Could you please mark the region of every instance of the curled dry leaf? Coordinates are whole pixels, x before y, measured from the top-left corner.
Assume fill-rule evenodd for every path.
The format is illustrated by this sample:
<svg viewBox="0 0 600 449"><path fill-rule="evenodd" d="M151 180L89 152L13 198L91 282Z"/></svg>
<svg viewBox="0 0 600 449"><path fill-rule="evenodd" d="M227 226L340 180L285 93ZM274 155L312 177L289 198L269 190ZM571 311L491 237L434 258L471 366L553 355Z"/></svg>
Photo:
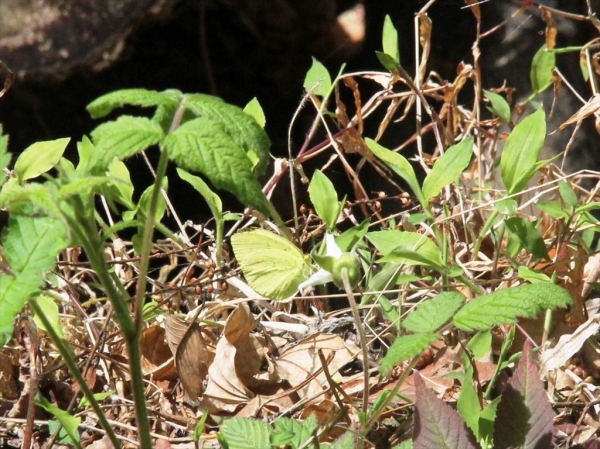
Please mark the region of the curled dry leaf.
<svg viewBox="0 0 600 449"><path fill-rule="evenodd" d="M165 331L160 325L154 325L145 329L142 333L140 343L142 355L142 366L145 374L150 375L154 381L171 380L177 379L177 372L174 361L174 355L165 341Z"/></svg>
<svg viewBox="0 0 600 449"><path fill-rule="evenodd" d="M286 380L294 387L300 385L310 376L322 368L317 351L321 349L326 359L329 359L330 354L334 353L333 359L329 365L328 369L334 380L339 379L338 370L354 358L359 352L358 348L348 346L339 335L316 333L304 339L297 344L284 351L279 359L274 362L277 372L281 378ZM297 391L300 397L309 397L328 388L326 376L322 371L321 373Z"/></svg>
<svg viewBox="0 0 600 449"><path fill-rule="evenodd" d="M204 397L204 402L211 412L233 412L240 406L247 403L256 396L256 390L274 384L278 379L273 366L267 358L267 352L265 340L250 334L255 326L255 320L246 304L241 304L228 319L225 325L223 336L217 343L215 358L208 371L208 382ZM262 366L268 366L265 371Z"/></svg>
<svg viewBox="0 0 600 449"><path fill-rule="evenodd" d="M175 363L185 394L185 402L197 403L203 392L203 385L208 373L208 366L210 363L210 356L200 328L197 322L188 323L182 318L176 315L172 315L166 318L165 325L166 339L175 357Z"/></svg>

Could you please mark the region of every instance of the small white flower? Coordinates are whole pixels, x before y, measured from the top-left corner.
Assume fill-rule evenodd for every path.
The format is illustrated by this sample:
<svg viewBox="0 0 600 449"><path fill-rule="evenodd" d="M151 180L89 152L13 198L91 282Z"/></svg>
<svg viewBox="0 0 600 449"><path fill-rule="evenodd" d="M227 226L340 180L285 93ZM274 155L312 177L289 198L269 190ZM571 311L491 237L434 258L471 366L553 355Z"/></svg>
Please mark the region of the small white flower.
<svg viewBox="0 0 600 449"><path fill-rule="evenodd" d="M325 269L321 268L298 286L298 290L301 291L306 288L326 284L333 281L333 275ZM325 237L326 254L324 255L335 258L340 257L343 253L335 241L333 234L328 232Z"/></svg>

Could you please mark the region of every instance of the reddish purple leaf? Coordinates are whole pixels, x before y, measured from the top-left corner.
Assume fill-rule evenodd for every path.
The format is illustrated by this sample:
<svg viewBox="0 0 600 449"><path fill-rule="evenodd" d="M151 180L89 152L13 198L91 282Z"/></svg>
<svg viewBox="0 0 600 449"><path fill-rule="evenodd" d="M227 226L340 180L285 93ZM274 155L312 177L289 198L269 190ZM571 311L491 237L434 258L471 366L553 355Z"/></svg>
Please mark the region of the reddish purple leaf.
<svg viewBox="0 0 600 449"><path fill-rule="evenodd" d="M509 382L498 407L494 437L495 447L499 449L515 447L522 447L526 449L543 449L551 447L552 429L554 414L549 401L538 371L533 359L531 343L526 342L523 351L523 355L513 376Z"/></svg>
<svg viewBox="0 0 600 449"><path fill-rule="evenodd" d="M416 402L414 436L413 449L473 449L477 447L472 434L467 428L464 422L454 409L436 396L434 392L427 388L419 373L415 370L414 379L416 394Z"/></svg>

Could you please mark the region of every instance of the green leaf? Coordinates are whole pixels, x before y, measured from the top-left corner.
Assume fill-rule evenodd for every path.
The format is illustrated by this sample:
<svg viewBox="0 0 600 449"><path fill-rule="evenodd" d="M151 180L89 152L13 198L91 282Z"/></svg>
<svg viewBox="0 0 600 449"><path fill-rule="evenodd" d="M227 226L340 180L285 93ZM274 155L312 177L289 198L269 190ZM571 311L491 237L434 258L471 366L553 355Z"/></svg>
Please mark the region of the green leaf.
<svg viewBox="0 0 600 449"><path fill-rule="evenodd" d="M504 215L511 216L517 212L518 208L518 203L512 198L505 198L496 203L495 208L500 213Z"/></svg>
<svg viewBox="0 0 600 449"><path fill-rule="evenodd" d="M540 93L552 85L552 80L553 74L552 72L556 65L556 57L554 51L546 51L546 45L544 44L536 53L532 61L532 65L530 74L532 89L535 94Z"/></svg>
<svg viewBox="0 0 600 449"><path fill-rule="evenodd" d="M58 140L37 142L31 145L23 151L16 161L14 169L19 183L36 177L52 169L58 162L62 156L71 138L62 138Z"/></svg>
<svg viewBox="0 0 600 449"><path fill-rule="evenodd" d="M248 418L233 418L231 419L225 419L221 425L218 437L219 441L227 448L232 449L271 449L269 440L270 426L265 422L260 420Z"/></svg>
<svg viewBox="0 0 600 449"><path fill-rule="evenodd" d="M132 210L135 207L133 201L134 186L131 180L129 171L126 165L121 160L114 159L109 165L106 174L111 182L102 189L102 194L110 201L117 201Z"/></svg>
<svg viewBox="0 0 600 449"><path fill-rule="evenodd" d="M262 108L257 98L255 97L244 107L243 111L247 114L254 118L261 128L265 129L264 128L266 124L266 119Z"/></svg>
<svg viewBox="0 0 600 449"><path fill-rule="evenodd" d="M553 218L558 219L568 219L569 215L560 201L543 201L535 203L536 207L547 214Z"/></svg>
<svg viewBox="0 0 600 449"><path fill-rule="evenodd" d="M297 292L299 284L308 278L309 268L300 249L289 241L271 232L261 229L257 229L252 231L236 233L230 238L236 258L249 285L258 293L273 300L284 300L289 298Z"/></svg>
<svg viewBox="0 0 600 449"><path fill-rule="evenodd" d="M396 65L400 65L400 57L399 44L398 33L389 15L385 15L382 37L382 48L384 53L392 57L396 63Z"/></svg>
<svg viewBox="0 0 600 449"><path fill-rule="evenodd" d="M535 167L538 160L539 154L544 144L546 132L545 112L541 108L517 124L508 138L504 147L501 157L501 163L502 179L509 194L514 194L519 192L524 188L535 172Z"/></svg>
<svg viewBox="0 0 600 449"><path fill-rule="evenodd" d="M20 276L17 278L0 272L0 309L3 313L0 313L0 348L9 342L13 333L13 326L16 315L21 312L28 299L38 291L42 280L41 277L31 276Z"/></svg>
<svg viewBox="0 0 600 449"><path fill-rule="evenodd" d="M111 183L111 178L104 176L86 176L73 180L59 188L57 198L60 200L64 200L76 195L84 196L93 191L99 191L101 187Z"/></svg>
<svg viewBox="0 0 600 449"><path fill-rule="evenodd" d="M206 127L215 134L225 132L243 151L252 164L252 173L257 176L264 174L270 160L269 154L270 146L270 141L267 135L255 118L245 112L239 107L226 103L219 98L203 94L187 94L185 106L198 117L205 119L197 122L198 126Z"/></svg>
<svg viewBox="0 0 600 449"><path fill-rule="evenodd" d="M431 171L427 176L424 181L422 189L424 197L428 200L440 194L441 190L446 186L457 181L462 173L469 164L473 151L474 138L470 137L457 144L450 147L446 151L434 164Z"/></svg>
<svg viewBox="0 0 600 449"><path fill-rule="evenodd" d="M211 210L212 215L218 220L222 217L222 202L219 196L211 190L207 184L199 177L192 175L184 170L177 168L177 172L181 179L187 182L198 191L205 200Z"/></svg>
<svg viewBox="0 0 600 449"><path fill-rule="evenodd" d="M81 142L77 142L77 149L79 158L79 162L77 166L77 170L78 174L83 175L87 175L91 174L91 164L93 157L94 151L94 147L91 141L87 136L83 136Z"/></svg>
<svg viewBox="0 0 600 449"><path fill-rule="evenodd" d="M484 90L485 94L489 100L491 105L490 110L493 114L497 115L500 119L506 123L510 123L511 116L511 112L510 107L508 103L503 97L498 94L494 93L490 91Z"/></svg>
<svg viewBox="0 0 600 449"><path fill-rule="evenodd" d="M492 327L515 323L518 317L533 318L543 311L560 307L564 308L573 303L571 297L565 289L553 284L528 284L516 287L499 290L492 293L482 295L472 300L455 314L453 321L457 328L468 331L492 329Z"/></svg>
<svg viewBox="0 0 600 449"><path fill-rule="evenodd" d="M42 395L39 392L36 396L35 401L36 405L42 408L57 418L71 439L72 443L79 447L80 447L80 438L78 430L79 425L81 422L81 418L70 415L67 411L63 410L51 403Z"/></svg>
<svg viewBox="0 0 600 449"><path fill-rule="evenodd" d="M441 327L449 321L456 312L465 303L465 297L461 294L457 292L443 292L433 298L424 300L417 308L407 315L402 324L404 328L412 332L419 333L435 332Z"/></svg>
<svg viewBox="0 0 600 449"><path fill-rule="evenodd" d="M397 338L389 349L386 355L382 359L380 363L380 372L385 375L393 368L397 365L407 360L419 355L428 348L430 344L431 344L439 338L439 335L434 333L425 333L421 334L416 334L408 335Z"/></svg>
<svg viewBox="0 0 600 449"><path fill-rule="evenodd" d="M365 140L369 149L373 152L375 156L386 164L404 180L409 186L417 197L420 203L424 206L428 204L423 194L415 174L414 170L406 158L399 154L383 147L372 139L367 138Z"/></svg>
<svg viewBox="0 0 600 449"><path fill-rule="evenodd" d="M351 431L346 432L331 444L330 449L355 449L354 440L355 442L355 432ZM321 449L325 448L321 444Z"/></svg>
<svg viewBox="0 0 600 449"><path fill-rule="evenodd" d="M576 208L579 204L578 200L577 195L570 185L566 181L562 180L558 182L560 196L567 205Z"/></svg>
<svg viewBox="0 0 600 449"><path fill-rule="evenodd" d="M513 217L507 219L504 221L505 227L512 238L516 240L528 251L535 257L550 260L544 240L533 223L521 217Z"/></svg>
<svg viewBox="0 0 600 449"><path fill-rule="evenodd" d="M459 396L457 402L457 410L462 418L478 440L480 439L479 428L479 423L481 410L477 392L473 384L473 367L469 366L466 370Z"/></svg>
<svg viewBox="0 0 600 449"><path fill-rule="evenodd" d="M96 401L100 402L109 397L115 393L115 391L110 390L105 392L97 393L93 394L93 395L96 400ZM86 407L90 405L90 403L87 398L83 397L82 397L79 403L78 408L82 408Z"/></svg>
<svg viewBox="0 0 600 449"><path fill-rule="evenodd" d="M91 134L95 148L93 166L107 167L115 157L119 160L123 160L159 143L165 137L162 128L155 122L148 118L142 117L121 116L116 120L99 125Z"/></svg>
<svg viewBox="0 0 600 449"><path fill-rule="evenodd" d="M369 220L365 220L357 226L354 226L345 231L337 237L336 236L335 240L338 246L342 251L349 251L353 250L360 241L361 241L368 231L370 223Z"/></svg>
<svg viewBox="0 0 600 449"><path fill-rule="evenodd" d="M293 449L298 449L310 439L318 426L315 413L312 413L304 422L294 419L280 417L275 420L273 432L271 433L270 440L271 446L279 447L284 445L289 446Z"/></svg>
<svg viewBox="0 0 600 449"><path fill-rule="evenodd" d="M20 215L32 215L40 212L57 217L60 216L60 211L56 203L54 188L48 184L30 183L22 185L11 183L12 179L4 185L0 191L0 207L6 207L10 208L11 214Z"/></svg>
<svg viewBox="0 0 600 449"><path fill-rule="evenodd" d="M337 193L333 184L326 175L317 169L314 173L308 189L309 195L312 202L318 215L327 225L328 230L333 231L336 226L340 211Z"/></svg>
<svg viewBox="0 0 600 449"><path fill-rule="evenodd" d="M491 352L492 348L492 333L488 331L481 331L474 335L469 341L466 347L472 352L474 360L481 360L485 357L488 357Z"/></svg>
<svg viewBox="0 0 600 449"><path fill-rule="evenodd" d="M36 293L43 281L44 272L54 267L56 255L67 246L65 227L61 221L48 217L30 217L15 215L10 215L9 224L2 234L3 252L6 260L15 276L0 274L0 328L0 346L8 341L12 332L15 317L21 311L28 299Z"/></svg>
<svg viewBox="0 0 600 449"><path fill-rule="evenodd" d="M125 89L109 93L98 98L88 105L87 109L91 116L96 119L106 116L115 109L128 105L144 107L150 107L162 105L170 105L176 107L182 99L182 93L175 90L169 90L164 92L160 92L143 89Z"/></svg>
<svg viewBox="0 0 600 449"><path fill-rule="evenodd" d="M31 273L40 278L44 272L53 268L55 264L55 259L59 252L68 245L64 223L51 217L31 217L15 215L10 215L9 224L3 233L2 240L4 247L4 254L13 272L18 276L24 273Z"/></svg>
<svg viewBox="0 0 600 449"><path fill-rule="evenodd" d="M412 265L422 265L434 268L440 270L444 269L441 252L438 246L426 236L415 232L411 232L390 230L371 232L367 233L367 237L371 242L384 257L378 262L387 262L392 261Z"/></svg>
<svg viewBox="0 0 600 449"><path fill-rule="evenodd" d="M186 170L201 173L208 177L215 187L230 191L245 205L250 205L269 216L269 210L266 204L267 200L263 193L260 185L251 170L251 163L245 153L235 141L229 135L226 130L207 118L201 117L185 123L164 139L164 145L168 149L170 158L176 162L178 166Z"/></svg>
<svg viewBox="0 0 600 449"><path fill-rule="evenodd" d="M388 54L383 52L376 51L376 56L382 65L385 69L390 71L391 72L398 70L399 65L395 58Z"/></svg>
<svg viewBox="0 0 600 449"><path fill-rule="evenodd" d="M64 338L59 313L59 309L54 299L46 295L40 295L30 300L35 302L48 320L56 333L62 338ZM34 321L38 328L47 332L47 329L37 315L34 315Z"/></svg>
<svg viewBox="0 0 600 449"><path fill-rule="evenodd" d="M305 77L303 85L304 89L309 93L323 97L326 97L330 92L332 85L330 74L323 64L313 57L312 60L312 65Z"/></svg>
<svg viewBox="0 0 600 449"><path fill-rule="evenodd" d="M496 418L497 410L498 406L501 401L502 397L498 396L493 400L484 408L480 414L479 422L478 427L481 440L486 441L488 445L482 447L494 447L493 443L494 425Z"/></svg>
<svg viewBox="0 0 600 449"><path fill-rule="evenodd" d="M537 272L525 266L519 266L518 271L518 276L523 279L533 284L540 283L551 282L551 278L547 276L547 275L543 273Z"/></svg>

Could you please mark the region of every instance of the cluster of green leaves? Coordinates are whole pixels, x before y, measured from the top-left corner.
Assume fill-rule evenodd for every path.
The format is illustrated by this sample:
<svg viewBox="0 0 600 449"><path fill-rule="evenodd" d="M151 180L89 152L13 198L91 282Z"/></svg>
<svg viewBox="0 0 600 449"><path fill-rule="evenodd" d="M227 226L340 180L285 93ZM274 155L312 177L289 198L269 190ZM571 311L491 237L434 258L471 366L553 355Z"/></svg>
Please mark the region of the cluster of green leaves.
<svg viewBox="0 0 600 449"><path fill-rule="evenodd" d="M115 316L128 347L130 368L141 444L150 448L149 427L144 395L139 343L142 328L146 278L154 228L178 241L176 237L160 223L166 207L161 195L162 190L167 188L166 167L169 160L176 162L181 177L192 184L207 201L217 221L217 248L222 245L223 221L231 217L223 214L220 200L202 179L183 170L201 173L216 187L231 191L246 205L252 206L280 223L283 233L289 232L262 190L257 178L267 167L270 142L262 128L264 117L256 102L251 103L246 112L211 96L183 93L173 90L162 92L134 89L119 91L103 96L89 105L88 109L94 118L104 117L115 109L126 105L155 108L152 118L124 115L98 126L91 134L92 141L85 136L77 145L79 159L76 166L63 156L70 139L34 143L21 153L14 164L14 176L0 179L0 207L9 210L9 222L2 234L2 271L0 278L0 345L6 344L12 336L14 319L28 302L37 322L48 332L115 446L121 447L97 400L87 386L76 365L69 347L64 343L55 300L41 293L45 282L56 287L58 282L46 273L54 268L57 255L68 246L82 247L102 288L113 305ZM126 227L138 228L133 244L140 258L137 291L133 301L115 272L108 267L104 254L104 245ZM133 200L134 188L123 160L153 146L159 146L160 152L155 183L142 193L137 204ZM122 213L122 219L109 225L95 209L95 198L101 194L115 215ZM10 156L7 151L7 137L0 134L0 162L7 173ZM56 412L72 443L78 444L71 421L63 422L66 414Z"/></svg>

